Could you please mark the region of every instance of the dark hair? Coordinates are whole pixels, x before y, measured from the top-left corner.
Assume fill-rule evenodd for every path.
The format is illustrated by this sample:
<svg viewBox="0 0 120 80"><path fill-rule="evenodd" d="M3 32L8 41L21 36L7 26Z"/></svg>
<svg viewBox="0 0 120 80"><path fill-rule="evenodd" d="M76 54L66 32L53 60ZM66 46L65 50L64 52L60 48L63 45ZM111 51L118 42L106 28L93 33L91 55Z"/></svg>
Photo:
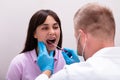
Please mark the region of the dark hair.
<svg viewBox="0 0 120 80"><path fill-rule="evenodd" d="M46 19L48 15L52 16L59 25L60 29L60 39L58 43L58 46L61 47L62 47L62 34L61 23L59 18L56 13L51 10L40 10L36 12L31 18L29 24L27 35L24 49L23 49L22 53L25 52L35 49L37 49L37 40L38 39L34 38L34 33L36 29L39 25L43 24Z"/></svg>

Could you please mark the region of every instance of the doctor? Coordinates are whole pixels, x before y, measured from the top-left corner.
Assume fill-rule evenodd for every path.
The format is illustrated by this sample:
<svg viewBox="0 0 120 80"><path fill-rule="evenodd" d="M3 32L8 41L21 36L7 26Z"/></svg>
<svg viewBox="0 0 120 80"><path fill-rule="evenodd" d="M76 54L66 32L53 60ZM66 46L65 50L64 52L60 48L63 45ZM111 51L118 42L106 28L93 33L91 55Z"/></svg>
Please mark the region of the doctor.
<svg viewBox="0 0 120 80"><path fill-rule="evenodd" d="M78 41L77 48L79 56L80 55L84 57L85 61L85 62L76 63L69 65L67 65L61 70L55 74L52 75L52 70L51 70L53 65L52 65L54 61L52 55L48 56L50 55L44 54L48 57L41 56L41 59L47 58L44 60L44 64L46 65L42 65L40 66L45 67L45 69L42 74L37 77L36 80L120 80L120 70L119 72L120 66L120 47L115 47L114 43L115 31L115 24L112 12L107 8L98 4L94 3L89 3L79 9L76 13L74 17L74 22L75 36ZM49 59L49 65L47 62ZM68 58L70 57L66 57L66 59ZM47 69L48 68L50 69Z"/></svg>

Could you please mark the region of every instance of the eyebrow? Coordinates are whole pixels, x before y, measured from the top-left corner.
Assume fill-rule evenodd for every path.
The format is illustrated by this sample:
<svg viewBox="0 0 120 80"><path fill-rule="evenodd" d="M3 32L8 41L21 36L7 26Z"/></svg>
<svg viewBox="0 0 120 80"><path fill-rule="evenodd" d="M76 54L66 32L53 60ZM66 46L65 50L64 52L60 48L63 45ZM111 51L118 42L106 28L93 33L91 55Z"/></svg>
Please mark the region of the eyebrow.
<svg viewBox="0 0 120 80"><path fill-rule="evenodd" d="M57 22L52 25L57 25L58 23Z"/></svg>
<svg viewBox="0 0 120 80"><path fill-rule="evenodd" d="M44 23L41 25L46 26L50 24L48 24ZM58 23L57 22L52 25L57 25Z"/></svg>
<svg viewBox="0 0 120 80"><path fill-rule="evenodd" d="M49 25L47 24L41 24L44 26Z"/></svg>

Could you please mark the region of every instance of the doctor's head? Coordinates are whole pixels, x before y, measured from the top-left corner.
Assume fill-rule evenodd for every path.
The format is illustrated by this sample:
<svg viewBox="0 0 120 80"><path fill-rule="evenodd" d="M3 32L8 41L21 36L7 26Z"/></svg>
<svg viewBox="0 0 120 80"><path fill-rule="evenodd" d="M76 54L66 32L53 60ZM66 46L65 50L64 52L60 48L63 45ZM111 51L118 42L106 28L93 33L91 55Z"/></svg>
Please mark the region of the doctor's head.
<svg viewBox="0 0 120 80"><path fill-rule="evenodd" d="M37 49L37 45L38 41L40 41L44 42L46 46L48 51L54 50L57 47L52 44L55 44L60 47L62 46L62 34L61 23L59 18L56 13L51 10L40 10L36 12L31 18L29 24L28 30L27 37L24 50L22 51L24 52L29 51L33 49Z"/></svg>
<svg viewBox="0 0 120 80"><path fill-rule="evenodd" d="M105 47L109 47L114 46L115 29L115 24L113 15L111 11L107 8L96 3L89 3L85 5L79 9L76 13L74 17L74 24L75 36L78 42L77 41L77 46L78 54L81 55L82 55L83 52L83 55L85 59L85 60L92 56L94 53L101 49Z"/></svg>

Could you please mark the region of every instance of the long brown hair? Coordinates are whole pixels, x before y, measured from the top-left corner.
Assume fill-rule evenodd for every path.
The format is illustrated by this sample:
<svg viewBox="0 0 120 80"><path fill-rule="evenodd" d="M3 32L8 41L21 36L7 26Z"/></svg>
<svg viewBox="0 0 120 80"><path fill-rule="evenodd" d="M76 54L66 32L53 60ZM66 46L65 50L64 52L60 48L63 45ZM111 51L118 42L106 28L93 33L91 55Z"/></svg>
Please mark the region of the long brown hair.
<svg viewBox="0 0 120 80"><path fill-rule="evenodd" d="M43 24L46 19L48 15L52 16L59 25L60 27L60 39L58 43L58 46L61 47L62 47L62 35L61 22L59 18L56 13L51 10L40 10L36 12L31 18L29 24L27 35L26 39L25 46L21 53L33 50L33 49L37 49L37 39L34 38L34 33L36 29L39 25Z"/></svg>

